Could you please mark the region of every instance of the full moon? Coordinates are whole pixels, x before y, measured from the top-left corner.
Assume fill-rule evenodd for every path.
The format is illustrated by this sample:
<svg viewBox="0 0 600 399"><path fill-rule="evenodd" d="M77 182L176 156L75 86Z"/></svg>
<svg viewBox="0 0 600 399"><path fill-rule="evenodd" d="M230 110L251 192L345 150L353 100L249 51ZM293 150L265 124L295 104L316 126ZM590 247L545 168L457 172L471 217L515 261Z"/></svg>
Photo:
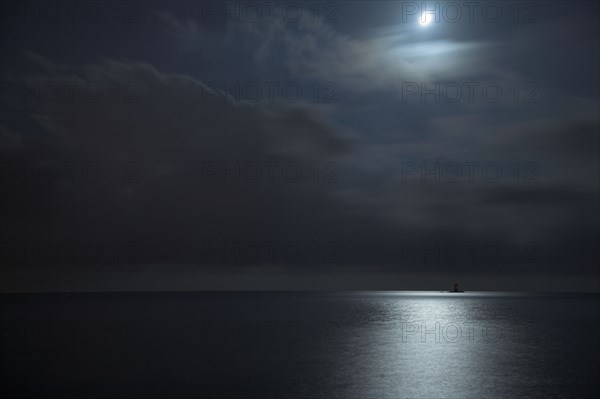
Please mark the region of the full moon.
<svg viewBox="0 0 600 399"><path fill-rule="evenodd" d="M428 13L425 13L421 15L419 19L419 22L421 26L425 26L429 24L433 19L433 15L432 15Z"/></svg>

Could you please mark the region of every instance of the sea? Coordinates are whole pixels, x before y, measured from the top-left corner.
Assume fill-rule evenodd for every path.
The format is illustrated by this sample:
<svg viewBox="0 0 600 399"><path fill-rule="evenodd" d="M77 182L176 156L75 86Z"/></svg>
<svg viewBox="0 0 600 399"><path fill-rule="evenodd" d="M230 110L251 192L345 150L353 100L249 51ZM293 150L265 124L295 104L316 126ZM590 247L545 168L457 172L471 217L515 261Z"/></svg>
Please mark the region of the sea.
<svg viewBox="0 0 600 399"><path fill-rule="evenodd" d="M386 292L167 292L0 294L1 327L1 393L3 398L324 398L382 399L387 398L600 398L600 294L545 294L494 292Z"/></svg>

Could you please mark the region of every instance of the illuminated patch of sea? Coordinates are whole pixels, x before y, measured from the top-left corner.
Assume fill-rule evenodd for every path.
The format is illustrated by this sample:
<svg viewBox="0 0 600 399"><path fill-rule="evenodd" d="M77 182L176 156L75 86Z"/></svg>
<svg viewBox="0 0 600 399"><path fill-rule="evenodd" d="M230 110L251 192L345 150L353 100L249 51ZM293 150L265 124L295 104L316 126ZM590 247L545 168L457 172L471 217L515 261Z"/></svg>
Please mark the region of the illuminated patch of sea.
<svg viewBox="0 0 600 399"><path fill-rule="evenodd" d="M23 397L95 397L196 398L201 397L242 398L396 398L505 398L600 397L599 295L574 294L470 293L412 292L359 292L329 293L240 292L234 293L154 293L2 295L2 387L12 392L24 392Z"/></svg>

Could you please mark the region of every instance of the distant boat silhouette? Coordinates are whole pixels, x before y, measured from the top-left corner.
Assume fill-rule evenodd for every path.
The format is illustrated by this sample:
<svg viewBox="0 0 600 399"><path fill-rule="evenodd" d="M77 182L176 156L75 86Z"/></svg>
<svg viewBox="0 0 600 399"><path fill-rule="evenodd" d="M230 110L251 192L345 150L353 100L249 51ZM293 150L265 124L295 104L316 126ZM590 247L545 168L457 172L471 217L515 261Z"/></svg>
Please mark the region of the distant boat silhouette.
<svg viewBox="0 0 600 399"><path fill-rule="evenodd" d="M461 293L465 291L459 289L458 283L454 283L453 289L448 292L453 293Z"/></svg>

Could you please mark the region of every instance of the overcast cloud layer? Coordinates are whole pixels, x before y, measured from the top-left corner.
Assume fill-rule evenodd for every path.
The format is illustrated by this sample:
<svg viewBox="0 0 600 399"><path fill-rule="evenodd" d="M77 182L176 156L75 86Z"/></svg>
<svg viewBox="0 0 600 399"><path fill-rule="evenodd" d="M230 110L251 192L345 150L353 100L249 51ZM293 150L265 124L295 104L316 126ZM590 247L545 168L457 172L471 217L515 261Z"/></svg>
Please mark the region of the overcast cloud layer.
<svg viewBox="0 0 600 399"><path fill-rule="evenodd" d="M318 18L306 3L298 23L281 19L224 23L201 13L199 3L139 4L132 23L114 22L105 15L94 24L77 16L73 22L36 20L19 5L3 4L0 125L2 161L2 249L4 282L1 290L106 289L205 289L209 280L219 289L348 288L391 288L382 276L428 289L427 276L466 276L474 286L482 281L467 276L495 275L499 284L479 284L486 289L529 289L509 282L522 276L544 276L553 290L561 284L554 276L578 276L573 289L597 289L599 254L599 93L598 4L537 3L536 19L523 24L511 20L452 23L441 21L423 29L414 18L402 21L402 2L338 3L333 20Z"/></svg>

